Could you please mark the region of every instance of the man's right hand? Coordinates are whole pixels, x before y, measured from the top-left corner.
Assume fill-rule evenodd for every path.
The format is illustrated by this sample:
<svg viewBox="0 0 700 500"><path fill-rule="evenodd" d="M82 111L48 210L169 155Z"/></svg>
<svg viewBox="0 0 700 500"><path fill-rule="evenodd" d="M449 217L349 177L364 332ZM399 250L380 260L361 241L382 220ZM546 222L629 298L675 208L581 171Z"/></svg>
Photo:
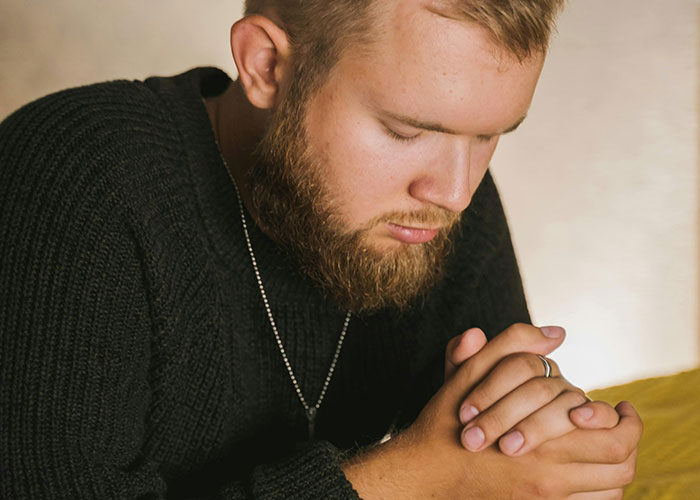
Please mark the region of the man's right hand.
<svg viewBox="0 0 700 500"><path fill-rule="evenodd" d="M545 355L561 343L544 336L539 329L528 325L514 325L499 336L499 342L491 344L462 364L428 403L412 426L383 445L345 464L344 469L348 478L366 500L401 498L492 499L508 498L583 499L590 500L621 498L622 490L634 477L637 445L641 434L641 420L629 403L621 403L616 409L621 419L614 428L602 430L575 430L544 443L531 452L515 457L503 455L494 444L477 453L468 452L460 444L460 436L463 426L457 417L459 408L466 395L482 381L496 358L504 358L511 354L527 351Z"/></svg>

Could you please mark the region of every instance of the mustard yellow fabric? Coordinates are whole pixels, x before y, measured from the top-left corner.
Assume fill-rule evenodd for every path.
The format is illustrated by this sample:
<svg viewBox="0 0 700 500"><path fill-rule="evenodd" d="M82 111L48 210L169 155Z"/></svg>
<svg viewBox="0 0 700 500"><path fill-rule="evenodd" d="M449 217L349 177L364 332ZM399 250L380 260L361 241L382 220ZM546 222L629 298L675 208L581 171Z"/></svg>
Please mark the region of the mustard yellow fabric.
<svg viewBox="0 0 700 500"><path fill-rule="evenodd" d="M645 427L639 450L636 480L625 491L625 500L700 500L700 368L670 376L636 381L628 384L589 392L591 399L602 400L614 405L623 400L630 401L641 415Z"/></svg>

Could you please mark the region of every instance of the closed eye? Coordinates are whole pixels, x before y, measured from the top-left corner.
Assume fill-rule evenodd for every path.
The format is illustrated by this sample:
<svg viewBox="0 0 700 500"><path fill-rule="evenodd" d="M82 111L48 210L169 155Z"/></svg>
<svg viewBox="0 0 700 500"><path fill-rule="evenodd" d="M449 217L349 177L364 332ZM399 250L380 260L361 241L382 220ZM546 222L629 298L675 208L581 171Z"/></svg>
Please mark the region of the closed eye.
<svg viewBox="0 0 700 500"><path fill-rule="evenodd" d="M422 134L420 132L416 134L411 136L407 136L400 134L386 126L385 125L385 130L388 135L393 139L399 142L408 143L413 141Z"/></svg>

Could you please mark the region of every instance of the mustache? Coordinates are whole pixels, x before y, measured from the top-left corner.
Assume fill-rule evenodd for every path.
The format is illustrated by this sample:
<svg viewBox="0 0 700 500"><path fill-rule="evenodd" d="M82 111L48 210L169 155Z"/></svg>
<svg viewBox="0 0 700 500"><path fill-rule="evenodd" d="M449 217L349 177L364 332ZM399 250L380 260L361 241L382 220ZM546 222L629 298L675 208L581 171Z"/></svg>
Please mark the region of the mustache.
<svg viewBox="0 0 700 500"><path fill-rule="evenodd" d="M437 207L431 207L420 210L407 212L397 211L387 213L371 219L362 229L369 229L379 224L386 223L392 223L408 227L419 226L426 226L432 228L450 229L461 220L462 213L451 211Z"/></svg>

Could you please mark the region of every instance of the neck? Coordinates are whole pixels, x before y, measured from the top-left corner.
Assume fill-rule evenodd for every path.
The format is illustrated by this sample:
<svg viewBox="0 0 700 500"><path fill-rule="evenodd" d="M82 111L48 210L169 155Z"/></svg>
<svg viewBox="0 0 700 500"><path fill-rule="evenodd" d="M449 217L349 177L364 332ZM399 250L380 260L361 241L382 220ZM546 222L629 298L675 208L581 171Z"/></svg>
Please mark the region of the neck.
<svg viewBox="0 0 700 500"><path fill-rule="evenodd" d="M229 85L225 92L217 96L206 98L205 103L215 136L230 173L235 180L245 207L257 223L258 218L253 206L248 180L253 164L253 152L264 132L269 111L254 107L248 100L238 80Z"/></svg>

